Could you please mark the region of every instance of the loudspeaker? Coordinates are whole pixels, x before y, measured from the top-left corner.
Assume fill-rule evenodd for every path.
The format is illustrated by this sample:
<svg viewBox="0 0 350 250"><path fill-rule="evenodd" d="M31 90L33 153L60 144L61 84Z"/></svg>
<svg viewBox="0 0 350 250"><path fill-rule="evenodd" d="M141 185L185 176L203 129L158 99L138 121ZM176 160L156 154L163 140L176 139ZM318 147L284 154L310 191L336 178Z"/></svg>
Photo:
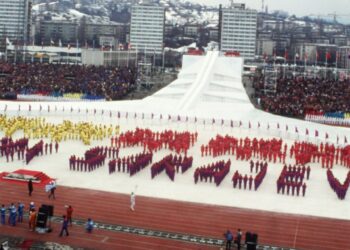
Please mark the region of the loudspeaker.
<svg viewBox="0 0 350 250"><path fill-rule="evenodd" d="M47 215L50 217L52 217L54 213L54 207L55 206L51 205L42 204L41 208L47 211Z"/></svg>
<svg viewBox="0 0 350 250"><path fill-rule="evenodd" d="M252 240L252 234L250 232L246 232L245 237L245 243L253 241Z"/></svg>
<svg viewBox="0 0 350 250"><path fill-rule="evenodd" d="M42 210L40 207L37 217L36 227L42 228L46 228L47 219L47 215L46 210Z"/></svg>
<svg viewBox="0 0 350 250"><path fill-rule="evenodd" d="M258 243L258 235L254 233L253 235L252 233L252 242L256 244Z"/></svg>

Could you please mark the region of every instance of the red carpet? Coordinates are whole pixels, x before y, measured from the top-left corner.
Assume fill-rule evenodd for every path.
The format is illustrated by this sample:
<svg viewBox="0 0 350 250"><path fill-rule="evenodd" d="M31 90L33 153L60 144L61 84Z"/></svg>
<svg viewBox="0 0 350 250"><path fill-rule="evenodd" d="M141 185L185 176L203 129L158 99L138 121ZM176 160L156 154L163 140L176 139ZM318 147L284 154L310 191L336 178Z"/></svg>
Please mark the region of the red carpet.
<svg viewBox="0 0 350 250"><path fill-rule="evenodd" d="M24 175L28 178L29 177L33 179L34 180L33 183L35 185L43 186L47 185L50 181L54 180L42 172L29 170L24 169L20 169L10 173L6 172L2 172L0 175L0 181L12 183L23 184L25 184L29 183L25 180L23 179L5 179L4 177L8 176L10 174L17 174Z"/></svg>

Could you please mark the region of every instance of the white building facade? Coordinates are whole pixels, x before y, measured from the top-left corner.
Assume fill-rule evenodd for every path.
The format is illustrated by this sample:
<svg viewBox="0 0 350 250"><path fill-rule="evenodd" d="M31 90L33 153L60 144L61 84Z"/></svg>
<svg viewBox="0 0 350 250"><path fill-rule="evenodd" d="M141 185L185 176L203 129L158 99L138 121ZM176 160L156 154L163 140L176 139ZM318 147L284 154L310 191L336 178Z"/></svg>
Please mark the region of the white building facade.
<svg viewBox="0 0 350 250"><path fill-rule="evenodd" d="M165 11L164 7L158 5L152 4L141 4L137 5L133 5L131 11L130 39L130 43L132 48L142 52L150 53L161 54L163 50L164 33L165 19Z"/></svg>
<svg viewBox="0 0 350 250"><path fill-rule="evenodd" d="M16 41L23 44L28 43L29 36L30 32L31 16L31 8L32 4L31 0L0 0L0 37L6 37L12 42Z"/></svg>
<svg viewBox="0 0 350 250"><path fill-rule="evenodd" d="M246 9L244 4L234 4L228 8L220 9L220 50L224 52L231 51L238 51L244 59L253 59L255 55L256 45L257 21L257 11L250 9Z"/></svg>

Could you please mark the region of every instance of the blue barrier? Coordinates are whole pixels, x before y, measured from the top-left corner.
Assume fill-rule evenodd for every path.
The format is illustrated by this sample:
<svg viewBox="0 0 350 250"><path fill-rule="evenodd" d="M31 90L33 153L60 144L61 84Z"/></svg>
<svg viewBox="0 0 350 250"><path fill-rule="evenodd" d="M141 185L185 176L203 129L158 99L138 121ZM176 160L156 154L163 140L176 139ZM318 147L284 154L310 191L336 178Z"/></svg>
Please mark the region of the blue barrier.
<svg viewBox="0 0 350 250"><path fill-rule="evenodd" d="M340 118L344 119L345 117L345 116L344 112L327 112L329 113L325 113L325 117L336 118Z"/></svg>

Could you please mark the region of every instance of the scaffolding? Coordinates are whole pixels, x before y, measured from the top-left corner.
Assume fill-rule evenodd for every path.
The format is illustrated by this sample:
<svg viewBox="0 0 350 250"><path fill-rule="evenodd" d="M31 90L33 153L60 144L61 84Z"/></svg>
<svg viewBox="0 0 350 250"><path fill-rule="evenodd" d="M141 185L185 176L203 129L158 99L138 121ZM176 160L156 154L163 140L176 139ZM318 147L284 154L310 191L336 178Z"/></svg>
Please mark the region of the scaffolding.
<svg viewBox="0 0 350 250"><path fill-rule="evenodd" d="M277 73L278 73L276 68L272 66L268 65L269 66L265 66L264 71L264 91L265 95L274 94L276 93L277 87Z"/></svg>

